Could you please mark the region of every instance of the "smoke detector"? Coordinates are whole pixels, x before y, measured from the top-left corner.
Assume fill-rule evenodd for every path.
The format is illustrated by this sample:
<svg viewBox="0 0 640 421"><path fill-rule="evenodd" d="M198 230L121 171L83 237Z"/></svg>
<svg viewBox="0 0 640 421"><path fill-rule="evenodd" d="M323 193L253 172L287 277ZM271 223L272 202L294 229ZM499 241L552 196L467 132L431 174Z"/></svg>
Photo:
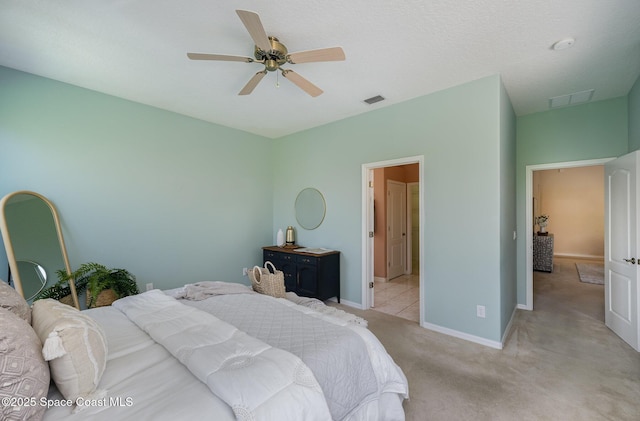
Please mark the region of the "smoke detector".
<svg viewBox="0 0 640 421"><path fill-rule="evenodd" d="M562 50L568 49L568 48L572 47L575 42L575 38L566 38L561 40L560 40L553 44L552 48L557 51Z"/></svg>

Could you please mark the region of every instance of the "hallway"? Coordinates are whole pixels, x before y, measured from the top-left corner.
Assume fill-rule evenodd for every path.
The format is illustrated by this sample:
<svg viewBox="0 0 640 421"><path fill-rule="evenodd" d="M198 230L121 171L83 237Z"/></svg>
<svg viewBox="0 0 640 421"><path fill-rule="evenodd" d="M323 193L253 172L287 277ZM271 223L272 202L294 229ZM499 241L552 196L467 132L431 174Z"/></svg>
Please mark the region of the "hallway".
<svg viewBox="0 0 640 421"><path fill-rule="evenodd" d="M604 285L581 283L576 267L576 263L595 261L591 260L577 259L565 257L554 257L553 273L534 271L534 311L554 311L558 317L584 316L594 321L599 321L604 328Z"/></svg>
<svg viewBox="0 0 640 421"><path fill-rule="evenodd" d="M402 275L387 282L375 281L375 298L373 310L410 320L418 323L419 319L419 310L420 306L419 299L419 277L416 273L409 275Z"/></svg>

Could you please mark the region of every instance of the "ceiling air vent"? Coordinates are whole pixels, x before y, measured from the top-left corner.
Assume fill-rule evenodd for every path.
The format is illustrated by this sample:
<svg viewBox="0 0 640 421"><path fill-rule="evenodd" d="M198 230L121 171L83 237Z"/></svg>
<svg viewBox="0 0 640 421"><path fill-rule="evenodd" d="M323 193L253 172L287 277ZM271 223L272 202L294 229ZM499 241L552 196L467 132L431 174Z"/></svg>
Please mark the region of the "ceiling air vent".
<svg viewBox="0 0 640 421"><path fill-rule="evenodd" d="M594 89L577 92L570 94L549 98L549 108L557 108L571 105L575 105L588 102L592 99L594 93Z"/></svg>
<svg viewBox="0 0 640 421"><path fill-rule="evenodd" d="M380 95L377 95L375 96L364 100L364 102L370 105L384 100L386 99Z"/></svg>

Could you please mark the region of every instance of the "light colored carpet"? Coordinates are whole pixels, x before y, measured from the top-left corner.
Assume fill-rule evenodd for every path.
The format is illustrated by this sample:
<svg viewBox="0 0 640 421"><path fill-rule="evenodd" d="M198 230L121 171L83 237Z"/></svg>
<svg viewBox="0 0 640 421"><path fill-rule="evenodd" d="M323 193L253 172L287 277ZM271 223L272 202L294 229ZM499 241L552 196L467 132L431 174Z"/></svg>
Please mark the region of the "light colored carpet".
<svg viewBox="0 0 640 421"><path fill-rule="evenodd" d="M369 329L377 336L408 378L411 398L404 403L407 421L438 420L510 421L565 420L640 420L640 355L604 325L604 291L579 282L573 259L554 258L554 273L534 272L534 311L517 310L510 335L503 350L497 350L428 330L410 321L371 310L363 311L332 303L369 320Z"/></svg>
<svg viewBox="0 0 640 421"><path fill-rule="evenodd" d="M602 263L577 262L575 265L577 269L579 277L580 282L604 285L604 264Z"/></svg>

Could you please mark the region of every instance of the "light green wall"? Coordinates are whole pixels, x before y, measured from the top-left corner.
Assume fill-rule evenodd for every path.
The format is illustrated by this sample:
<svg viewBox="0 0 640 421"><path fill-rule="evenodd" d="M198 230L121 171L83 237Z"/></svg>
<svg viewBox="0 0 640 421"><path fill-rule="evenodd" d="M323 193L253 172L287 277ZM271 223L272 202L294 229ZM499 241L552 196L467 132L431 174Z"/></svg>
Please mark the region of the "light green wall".
<svg viewBox="0 0 640 421"><path fill-rule="evenodd" d="M517 251L517 269L518 303L526 305L526 247L525 243L526 165L567 162L621 156L628 152L628 121L627 96L523 116L517 119L516 175L517 187Z"/></svg>
<svg viewBox="0 0 640 421"><path fill-rule="evenodd" d="M516 164L516 116L505 88L501 83L500 90L500 114L500 204L500 285L499 294L501 302L501 321L500 330L504 334L517 304L516 261L516 243L513 237L513 233L516 229L516 185L515 180Z"/></svg>
<svg viewBox="0 0 640 421"><path fill-rule="evenodd" d="M261 262L261 245L271 242L273 218L272 209L272 165L268 165L272 147L272 140L9 69L0 66L0 197L14 190L35 190L52 200L60 212L72 267L84 262L97 261L108 266L126 268L136 275L141 286L152 281L156 287L168 288L202 280L220 280L248 282L240 270ZM6 278L6 255L1 245L0 278Z"/></svg>
<svg viewBox="0 0 640 421"><path fill-rule="evenodd" d="M505 230L500 221L501 214L509 212L508 197L501 206L501 172L509 166L508 158L502 161L501 151L509 155L508 134L501 142L501 82L496 75L276 140L274 154L274 232L289 225L296 226L300 245L335 248L341 251L342 298L361 304L362 274L361 226L362 188L361 172L363 164L399 158L423 155L425 200L424 277L425 321L439 326L496 341L501 337L501 272L511 270L500 259L500 242ZM293 207L296 194L305 187L315 187L325 195L327 210L325 221L318 229L308 232L297 227ZM486 319L476 317L477 304L486 305Z"/></svg>
<svg viewBox="0 0 640 421"><path fill-rule="evenodd" d="M640 76L636 81L629 94L628 95L628 108L629 146L629 152L631 152L640 149Z"/></svg>
<svg viewBox="0 0 640 421"><path fill-rule="evenodd" d="M0 195L19 189L33 189L51 198L61 211L72 265L95 260L110 266L125 267L137 275L141 286L150 281L163 288L205 279L247 282L239 270L260 261L260 246L274 243L277 229L296 224L293 207L296 194L305 187L315 187L324 193L328 208L324 223L314 231L297 230L299 244L334 248L341 251L342 298L355 303L361 303L361 176L362 164L418 155L424 156L425 225L424 278L425 321L433 325L499 342L513 309L513 209L512 176L514 116L499 76L493 76L276 140L271 140L5 68L0 68L0 149L7 164L0 166ZM475 317L477 304L486 306L486 319Z"/></svg>

